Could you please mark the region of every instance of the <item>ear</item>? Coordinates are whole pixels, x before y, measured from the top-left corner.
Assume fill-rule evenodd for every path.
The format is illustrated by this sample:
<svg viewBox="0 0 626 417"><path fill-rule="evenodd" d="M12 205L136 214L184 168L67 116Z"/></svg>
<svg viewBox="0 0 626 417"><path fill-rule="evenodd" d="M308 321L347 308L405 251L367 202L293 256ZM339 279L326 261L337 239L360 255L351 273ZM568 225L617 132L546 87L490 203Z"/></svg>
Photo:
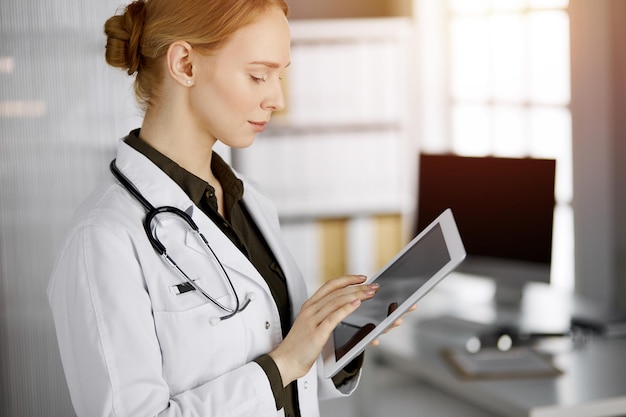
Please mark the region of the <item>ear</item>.
<svg viewBox="0 0 626 417"><path fill-rule="evenodd" d="M188 87L194 84L193 60L194 52L190 44L184 41L175 41L169 47L167 53L167 63L169 72L173 79L182 85Z"/></svg>

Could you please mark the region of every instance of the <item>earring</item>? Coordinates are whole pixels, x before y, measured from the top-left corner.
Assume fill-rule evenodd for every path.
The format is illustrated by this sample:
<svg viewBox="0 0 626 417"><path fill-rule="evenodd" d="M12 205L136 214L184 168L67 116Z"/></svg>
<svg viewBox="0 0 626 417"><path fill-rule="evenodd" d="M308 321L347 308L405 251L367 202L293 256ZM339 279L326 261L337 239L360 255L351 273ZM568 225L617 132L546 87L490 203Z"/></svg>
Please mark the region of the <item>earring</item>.
<svg viewBox="0 0 626 417"><path fill-rule="evenodd" d="M193 85L192 84L192 80L188 80L190 79L186 80L186 84L189 86Z"/></svg>

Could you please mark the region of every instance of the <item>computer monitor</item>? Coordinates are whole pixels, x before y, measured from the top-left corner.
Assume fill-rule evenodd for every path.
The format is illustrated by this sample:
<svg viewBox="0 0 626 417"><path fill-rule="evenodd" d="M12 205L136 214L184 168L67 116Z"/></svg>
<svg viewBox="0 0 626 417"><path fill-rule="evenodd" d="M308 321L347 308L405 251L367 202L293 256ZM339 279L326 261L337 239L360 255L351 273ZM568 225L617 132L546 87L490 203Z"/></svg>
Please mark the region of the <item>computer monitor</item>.
<svg viewBox="0 0 626 417"><path fill-rule="evenodd" d="M500 304L519 303L524 285L529 281L549 283L552 245L553 220L555 204L555 160L549 159L491 157L469 157L447 154L443 155L421 154L419 160L418 195L416 233L428 224L440 213L447 208L451 208L467 251L467 258L457 269L457 271L492 279L496 284L496 299Z"/></svg>

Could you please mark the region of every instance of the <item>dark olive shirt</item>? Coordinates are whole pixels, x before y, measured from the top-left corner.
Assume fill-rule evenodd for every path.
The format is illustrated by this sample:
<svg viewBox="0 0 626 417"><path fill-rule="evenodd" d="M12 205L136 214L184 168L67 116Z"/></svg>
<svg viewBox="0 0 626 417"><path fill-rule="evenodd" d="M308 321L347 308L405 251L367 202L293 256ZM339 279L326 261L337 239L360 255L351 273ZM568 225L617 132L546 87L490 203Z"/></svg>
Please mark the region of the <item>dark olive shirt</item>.
<svg viewBox="0 0 626 417"><path fill-rule="evenodd" d="M287 334L291 325L291 305L285 276L273 253L243 202L244 187L242 181L237 178L229 166L214 152L212 156L211 170L221 185L223 191L224 217L218 213L218 204L214 188L205 181L184 169L139 138L139 129L131 132L125 139L126 143L149 159L181 187L198 208L202 210L252 263L267 283L279 312L283 336ZM299 417L297 386L295 380L283 390L280 372L270 355L264 355L255 360L264 370L267 375L275 397L277 409L283 408L287 417ZM338 387L357 374L362 364L362 356L332 379Z"/></svg>

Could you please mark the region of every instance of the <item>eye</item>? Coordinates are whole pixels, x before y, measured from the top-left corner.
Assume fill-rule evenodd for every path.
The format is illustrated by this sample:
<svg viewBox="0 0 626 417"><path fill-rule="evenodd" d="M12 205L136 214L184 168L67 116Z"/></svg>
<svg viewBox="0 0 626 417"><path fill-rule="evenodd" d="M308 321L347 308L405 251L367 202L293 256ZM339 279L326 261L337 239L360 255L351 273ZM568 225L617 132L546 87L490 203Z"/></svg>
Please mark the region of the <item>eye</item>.
<svg viewBox="0 0 626 417"><path fill-rule="evenodd" d="M250 75L251 78L255 83L259 84L263 82L266 82L267 80L266 76Z"/></svg>

